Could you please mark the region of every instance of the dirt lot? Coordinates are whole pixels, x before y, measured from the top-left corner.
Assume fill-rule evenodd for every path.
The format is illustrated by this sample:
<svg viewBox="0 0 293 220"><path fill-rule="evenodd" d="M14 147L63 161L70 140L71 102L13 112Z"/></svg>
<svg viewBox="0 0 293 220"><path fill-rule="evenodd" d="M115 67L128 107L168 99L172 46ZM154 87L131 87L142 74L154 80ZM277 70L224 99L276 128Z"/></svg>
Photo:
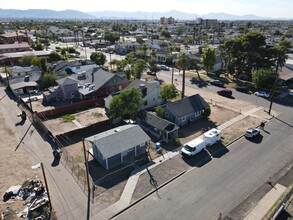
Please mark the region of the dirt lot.
<svg viewBox="0 0 293 220"><path fill-rule="evenodd" d="M19 219L14 212L18 211L22 211L24 208L23 201L11 199L6 202L7 203L3 202L2 197L4 193L10 186L17 185L21 185L28 179L36 179L36 175L38 178L42 177L40 170L32 170L31 167L30 160L26 156L26 154L22 148L18 148L16 152L15 150L19 143L15 140L17 139L10 129L6 125L5 120L1 111L0 112L0 133L1 139L6 141L0 141L0 166L1 170L0 175L0 191L1 195L0 206L0 213L4 212L6 219Z"/></svg>
<svg viewBox="0 0 293 220"><path fill-rule="evenodd" d="M73 121L66 122L62 117L45 121L44 122L44 123L48 129L52 132L54 136L60 134L73 130L77 129L81 126L82 127L86 127L92 124L96 123L100 121L107 120L108 118L105 113L105 109L100 107L96 107L96 108L89 109L85 111L82 111L71 115L75 118L74 119Z"/></svg>

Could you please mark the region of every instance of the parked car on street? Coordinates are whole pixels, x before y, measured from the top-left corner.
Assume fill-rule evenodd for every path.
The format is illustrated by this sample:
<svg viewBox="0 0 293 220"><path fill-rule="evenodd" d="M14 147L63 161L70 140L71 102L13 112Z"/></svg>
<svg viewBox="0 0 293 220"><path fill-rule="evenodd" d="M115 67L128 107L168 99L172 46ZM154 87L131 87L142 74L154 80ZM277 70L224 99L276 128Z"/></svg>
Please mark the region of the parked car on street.
<svg viewBox="0 0 293 220"><path fill-rule="evenodd" d="M232 97L232 91L228 89L225 89L217 91L217 94L220 95L227 97Z"/></svg>
<svg viewBox="0 0 293 220"><path fill-rule="evenodd" d="M260 134L260 130L257 128L252 128L248 129L245 133L245 137L250 138L252 138Z"/></svg>
<svg viewBox="0 0 293 220"><path fill-rule="evenodd" d="M239 86L235 88L236 90L237 91L245 93L249 93L250 92L249 88L245 87L244 87Z"/></svg>
<svg viewBox="0 0 293 220"><path fill-rule="evenodd" d="M170 69L168 66L164 65L160 65L160 69L162 70L166 70L169 71Z"/></svg>
<svg viewBox="0 0 293 220"><path fill-rule="evenodd" d="M225 88L223 87L225 87L223 82L219 80L213 80L209 82L211 83L209 84L216 86Z"/></svg>
<svg viewBox="0 0 293 220"><path fill-rule="evenodd" d="M264 91L260 91L256 92L253 94L259 97L262 97L269 98L270 95L268 95L270 94Z"/></svg>
<svg viewBox="0 0 293 220"><path fill-rule="evenodd" d="M156 73L155 72L147 71L147 75L156 76Z"/></svg>

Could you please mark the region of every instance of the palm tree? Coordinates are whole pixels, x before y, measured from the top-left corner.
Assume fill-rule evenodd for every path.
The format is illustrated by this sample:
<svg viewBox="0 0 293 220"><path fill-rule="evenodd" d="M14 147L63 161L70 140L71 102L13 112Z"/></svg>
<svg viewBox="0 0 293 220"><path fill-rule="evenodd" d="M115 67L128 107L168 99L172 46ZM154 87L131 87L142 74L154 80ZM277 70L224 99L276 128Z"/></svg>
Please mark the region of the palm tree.
<svg viewBox="0 0 293 220"><path fill-rule="evenodd" d="M182 80L182 89L181 98L183 99L185 96L185 71L189 68L192 63L190 58L187 54L183 53L180 53L176 62L176 66L183 71Z"/></svg>

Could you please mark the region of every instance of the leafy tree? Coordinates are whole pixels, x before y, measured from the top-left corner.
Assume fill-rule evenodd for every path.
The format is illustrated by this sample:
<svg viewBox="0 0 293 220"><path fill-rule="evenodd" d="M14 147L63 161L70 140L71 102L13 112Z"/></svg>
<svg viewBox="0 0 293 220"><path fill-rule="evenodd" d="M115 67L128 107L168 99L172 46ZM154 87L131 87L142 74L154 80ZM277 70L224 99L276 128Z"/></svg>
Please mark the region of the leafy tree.
<svg viewBox="0 0 293 220"><path fill-rule="evenodd" d="M145 45L142 45L140 49L143 51L144 55L144 60L146 61L147 54L148 50L149 49L147 45L143 44Z"/></svg>
<svg viewBox="0 0 293 220"><path fill-rule="evenodd" d="M254 72L252 76L252 81L256 88L259 89L266 89L270 90L272 87L274 83L278 77L278 74L274 71L271 69L259 69Z"/></svg>
<svg viewBox="0 0 293 220"><path fill-rule="evenodd" d="M41 84L43 88L48 88L52 86L54 86L58 83L56 83L57 78L57 74L53 72L48 72L44 74L41 81Z"/></svg>
<svg viewBox="0 0 293 220"><path fill-rule="evenodd" d="M156 59L152 57L152 58L149 59L149 69L150 71L155 73L156 74L159 70L160 72L160 69L158 65L157 66L158 63Z"/></svg>
<svg viewBox="0 0 293 220"><path fill-rule="evenodd" d="M190 69L192 69L196 70L198 77L198 79L200 79L200 75L198 71L201 69L200 64L199 66L200 61L198 59L194 58L190 58Z"/></svg>
<svg viewBox="0 0 293 220"><path fill-rule="evenodd" d="M105 64L106 60L106 56L102 53L98 52L93 52L95 53L92 53L90 57L91 61L95 62L97 65L101 65L100 66Z"/></svg>
<svg viewBox="0 0 293 220"><path fill-rule="evenodd" d="M206 108L207 109L204 109L203 115L206 119L207 118L209 117L211 113L211 109L210 108Z"/></svg>
<svg viewBox="0 0 293 220"><path fill-rule="evenodd" d="M165 113L165 109L161 106L157 106L155 109L155 113L156 111L157 116L163 118Z"/></svg>
<svg viewBox="0 0 293 220"><path fill-rule="evenodd" d="M177 97L178 93L175 86L172 84L168 84L164 86L163 87L161 90L160 94L162 98L166 101L169 101Z"/></svg>
<svg viewBox="0 0 293 220"><path fill-rule="evenodd" d="M30 66L32 62L33 58L33 56L31 55L24 55L26 56L22 56L20 59L20 64L22 64L24 66Z"/></svg>
<svg viewBox="0 0 293 220"><path fill-rule="evenodd" d="M171 34L166 30L162 30L161 32L161 36L165 37L166 38L170 38L171 36Z"/></svg>
<svg viewBox="0 0 293 220"><path fill-rule="evenodd" d="M134 78L139 79L140 79L143 72L147 69L147 65L145 61L143 59L139 59L135 61L134 66Z"/></svg>
<svg viewBox="0 0 293 220"><path fill-rule="evenodd" d="M165 62L166 65L173 65L173 61L174 57L172 56L167 56Z"/></svg>
<svg viewBox="0 0 293 220"><path fill-rule="evenodd" d="M50 53L49 57L49 61L52 62L61 60L63 58L59 55L61 54L57 54L59 53L53 51L53 52Z"/></svg>
<svg viewBox="0 0 293 220"><path fill-rule="evenodd" d="M210 70L212 70L214 65L215 65L216 59L216 53L214 49L210 48L206 48L202 56L202 62L203 66L206 70L208 72Z"/></svg>
<svg viewBox="0 0 293 220"><path fill-rule="evenodd" d="M128 61L124 59L123 60L119 60L115 59L110 62L111 65L115 65L116 67L116 71L121 72L123 72L128 63Z"/></svg>
<svg viewBox="0 0 293 220"><path fill-rule="evenodd" d="M39 57L35 56L33 56L31 60L31 65L39 66L40 68L41 59Z"/></svg>
<svg viewBox="0 0 293 220"><path fill-rule="evenodd" d="M42 72L46 72L47 70L47 62L46 58L41 58L40 61L40 67L42 71Z"/></svg>
<svg viewBox="0 0 293 220"><path fill-rule="evenodd" d="M144 42L142 37L136 37L136 42L139 42L137 43L142 44Z"/></svg>
<svg viewBox="0 0 293 220"><path fill-rule="evenodd" d="M181 98L183 99L185 96L185 71L190 68L192 60L191 62L191 60L189 56L184 53L180 53L176 62L176 66L183 71L182 78L182 89Z"/></svg>
<svg viewBox="0 0 293 220"><path fill-rule="evenodd" d="M114 96L111 102L110 101L109 112L111 118L116 118L121 117L125 119L130 118L135 118L135 116L140 107L143 103L142 94L140 90L136 88L131 88L121 92L119 95Z"/></svg>
<svg viewBox="0 0 293 220"><path fill-rule="evenodd" d="M104 38L105 40L110 42L110 44L114 44L115 42L119 40L119 37L116 33L112 32L106 32Z"/></svg>

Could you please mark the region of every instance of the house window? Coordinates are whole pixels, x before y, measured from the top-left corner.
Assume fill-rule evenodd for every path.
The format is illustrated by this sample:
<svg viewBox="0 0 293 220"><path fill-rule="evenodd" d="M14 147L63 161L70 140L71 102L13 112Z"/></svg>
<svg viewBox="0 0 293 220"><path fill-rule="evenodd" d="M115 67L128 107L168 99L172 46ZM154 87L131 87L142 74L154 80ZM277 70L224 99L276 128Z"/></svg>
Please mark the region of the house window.
<svg viewBox="0 0 293 220"><path fill-rule="evenodd" d="M182 120L183 122L186 121L186 117L183 117Z"/></svg>
<svg viewBox="0 0 293 220"><path fill-rule="evenodd" d="M169 113L167 112L165 112L165 117L169 117Z"/></svg>
<svg viewBox="0 0 293 220"><path fill-rule="evenodd" d="M146 106L148 104L146 99L144 102L144 106Z"/></svg>

